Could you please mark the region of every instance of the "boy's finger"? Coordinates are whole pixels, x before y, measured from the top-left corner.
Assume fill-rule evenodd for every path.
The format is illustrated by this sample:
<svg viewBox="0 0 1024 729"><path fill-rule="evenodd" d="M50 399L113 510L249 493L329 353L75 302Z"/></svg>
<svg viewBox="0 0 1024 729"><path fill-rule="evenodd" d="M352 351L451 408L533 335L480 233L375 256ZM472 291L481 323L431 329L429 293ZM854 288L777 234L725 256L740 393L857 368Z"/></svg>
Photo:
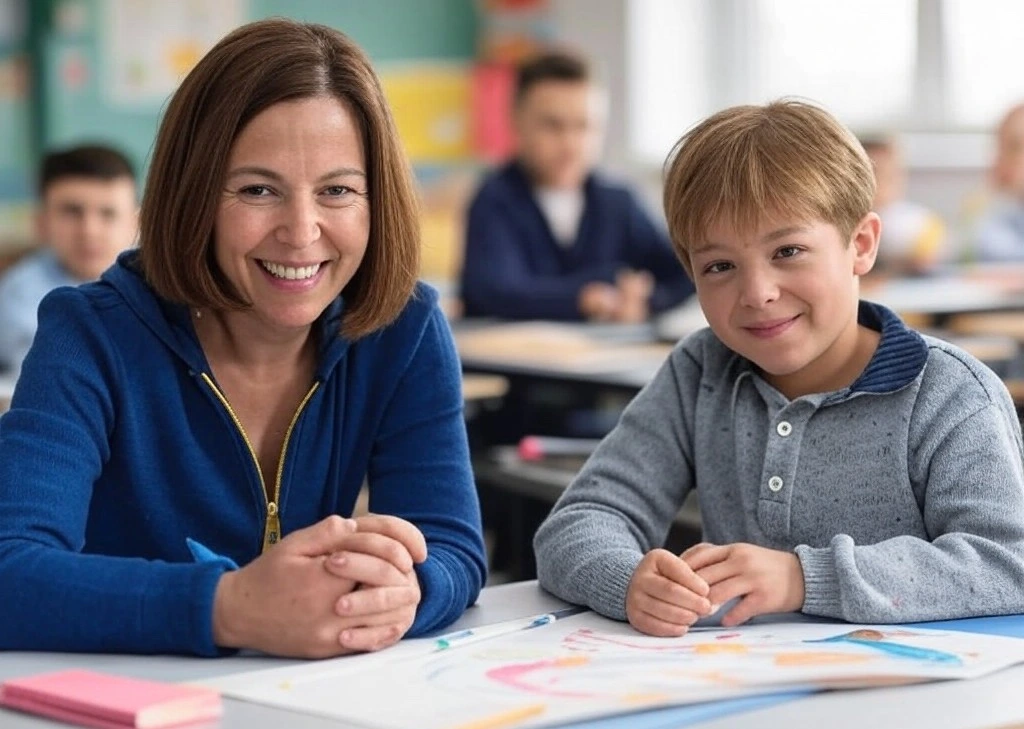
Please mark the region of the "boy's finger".
<svg viewBox="0 0 1024 729"><path fill-rule="evenodd" d="M742 575L737 575L723 580L713 585L709 593L708 597L712 604L720 606L730 601L744 596L752 591L752 586L748 580Z"/></svg>
<svg viewBox="0 0 1024 729"><path fill-rule="evenodd" d="M656 567L659 574L677 583L687 589L700 596L707 595L709 588L707 582L690 568L687 563L668 551L663 555L659 555L656 561Z"/></svg>
<svg viewBox="0 0 1024 729"><path fill-rule="evenodd" d="M692 554L682 558L685 563L695 572L696 572L707 566L727 559L730 553L729 545L710 545L706 547L696 551Z"/></svg>
<svg viewBox="0 0 1024 729"><path fill-rule="evenodd" d="M748 595L737 602L737 604L722 617L721 624L724 627L731 627L743 624L760 613L758 605L758 601L753 595Z"/></svg>
<svg viewBox="0 0 1024 729"><path fill-rule="evenodd" d="M651 595L638 595L636 602L636 606L639 610L664 622L680 626L689 626L696 622L699 616L695 612L680 605L661 600Z"/></svg>
<svg viewBox="0 0 1024 729"><path fill-rule="evenodd" d="M657 576L646 585L645 594L666 603L679 606L700 615L705 615L709 613L711 607L711 603L708 598L700 595L674 581L668 579L662 576Z"/></svg>
<svg viewBox="0 0 1024 729"><path fill-rule="evenodd" d="M702 578L711 588L725 580L741 574L740 569L734 560L723 560L725 561L716 562L697 570L696 574Z"/></svg>

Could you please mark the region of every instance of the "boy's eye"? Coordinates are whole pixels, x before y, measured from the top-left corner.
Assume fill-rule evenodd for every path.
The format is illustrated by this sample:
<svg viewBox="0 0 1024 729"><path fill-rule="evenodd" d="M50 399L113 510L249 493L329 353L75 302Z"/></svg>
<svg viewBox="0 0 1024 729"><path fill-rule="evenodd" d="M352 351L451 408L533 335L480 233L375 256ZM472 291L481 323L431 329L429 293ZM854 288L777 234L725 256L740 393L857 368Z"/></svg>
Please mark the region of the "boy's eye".
<svg viewBox="0 0 1024 729"><path fill-rule="evenodd" d="M715 262L706 266L702 271L706 274L710 274L721 273L729 270L732 268L732 264L727 262Z"/></svg>
<svg viewBox="0 0 1024 729"><path fill-rule="evenodd" d="M793 257L799 254L801 248L794 246L786 246L779 249L776 253L776 257L781 258L788 258Z"/></svg>

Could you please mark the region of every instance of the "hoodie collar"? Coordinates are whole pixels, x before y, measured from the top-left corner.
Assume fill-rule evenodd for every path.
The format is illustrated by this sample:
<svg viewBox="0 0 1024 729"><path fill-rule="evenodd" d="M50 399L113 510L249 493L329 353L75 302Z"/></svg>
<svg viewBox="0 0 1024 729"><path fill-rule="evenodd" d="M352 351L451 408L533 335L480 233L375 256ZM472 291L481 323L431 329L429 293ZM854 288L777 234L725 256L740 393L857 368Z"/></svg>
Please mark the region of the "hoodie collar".
<svg viewBox="0 0 1024 729"><path fill-rule="evenodd" d="M115 264L102 275L101 280L113 287L140 320L193 371L209 372L210 368L197 338L188 307L158 297L142 276L138 250L129 250L120 254ZM324 381L347 352L351 341L338 335L345 306L343 297L339 296L331 303L313 325L318 328L319 356L316 379Z"/></svg>

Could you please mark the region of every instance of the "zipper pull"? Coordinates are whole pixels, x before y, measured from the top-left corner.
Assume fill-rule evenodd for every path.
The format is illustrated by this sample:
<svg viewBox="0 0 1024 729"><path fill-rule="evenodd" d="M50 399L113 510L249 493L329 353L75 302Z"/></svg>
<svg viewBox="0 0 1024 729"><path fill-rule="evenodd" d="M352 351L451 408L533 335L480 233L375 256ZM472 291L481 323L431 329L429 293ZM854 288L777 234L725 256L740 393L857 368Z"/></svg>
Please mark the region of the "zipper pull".
<svg viewBox="0 0 1024 729"><path fill-rule="evenodd" d="M267 512L263 544L263 553L280 540L281 532L280 521L277 504L270 500L267 504Z"/></svg>

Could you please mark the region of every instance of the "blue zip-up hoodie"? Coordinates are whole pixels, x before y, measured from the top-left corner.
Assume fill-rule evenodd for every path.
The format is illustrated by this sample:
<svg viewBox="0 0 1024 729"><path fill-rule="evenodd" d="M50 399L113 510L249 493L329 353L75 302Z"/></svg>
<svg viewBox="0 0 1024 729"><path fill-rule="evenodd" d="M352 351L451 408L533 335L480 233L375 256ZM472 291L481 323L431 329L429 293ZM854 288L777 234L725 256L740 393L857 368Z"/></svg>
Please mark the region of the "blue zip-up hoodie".
<svg viewBox="0 0 1024 729"><path fill-rule="evenodd" d="M256 462L239 429L211 386L213 378L185 307L158 299L136 271L137 252L126 252L98 283L53 291L40 306L38 331L8 411L0 421L0 579L7 591L0 619L0 649L218 654L212 635L212 608L216 585L228 561L194 561L186 540L191 539L242 565L260 555L268 507ZM423 595L410 636L445 626L475 601L486 574L479 513L461 407L460 365L434 290L421 285L395 323L353 343L338 336L343 300L336 301L318 321L321 346L316 388L294 423L281 471L279 514L283 535L333 514L350 514L362 483L369 482L371 511L407 518L423 532L430 556L417 570Z"/></svg>

